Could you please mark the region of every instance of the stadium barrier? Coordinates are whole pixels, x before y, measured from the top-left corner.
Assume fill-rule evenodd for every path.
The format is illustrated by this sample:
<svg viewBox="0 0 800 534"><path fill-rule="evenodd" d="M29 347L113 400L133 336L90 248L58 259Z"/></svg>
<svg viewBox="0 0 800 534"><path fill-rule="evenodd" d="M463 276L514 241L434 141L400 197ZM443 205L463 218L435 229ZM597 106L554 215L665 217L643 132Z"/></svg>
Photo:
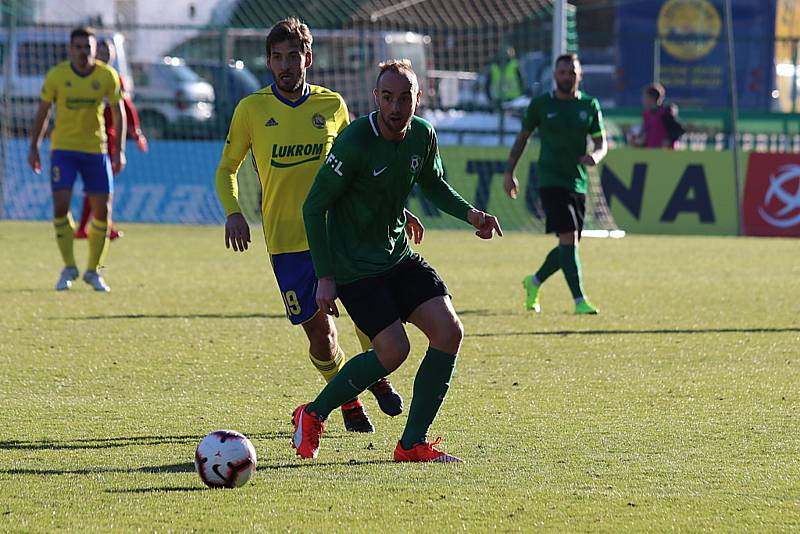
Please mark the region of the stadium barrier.
<svg viewBox="0 0 800 534"><path fill-rule="evenodd" d="M742 227L744 235L779 237L800 237L800 154L770 154L755 153L750 155L742 208Z"/></svg>
<svg viewBox="0 0 800 534"><path fill-rule="evenodd" d="M605 199L618 226L629 233L670 234L737 235L739 223L732 158L730 151L684 152L638 149L618 149L610 152L599 171ZM128 167L116 180L114 211L116 220L128 222L193 224L222 224L225 216L216 197L214 176L222 141L153 140L146 155L130 147ZM517 174L520 181L520 195L517 201L508 200L503 190L502 178L508 149L504 147L442 146L441 150L448 181L471 203L498 216L507 230L541 230L542 216L536 193L538 145L534 143L520 160ZM800 236L800 155L752 153L743 155L743 168L748 169L742 211L744 234L756 236ZM52 211L49 178L49 157L43 157L43 174L9 171L27 168L27 139L6 140L6 179L3 211L7 219L50 220ZM260 219L260 187L249 157L239 170L240 200L247 219L255 225ZM418 192L414 192L408 206L422 217L427 227L433 229L463 229L463 224L452 217L444 216ZM80 213L81 194L74 194L73 213ZM41 154L47 154L48 144L44 142Z"/></svg>
<svg viewBox="0 0 800 534"><path fill-rule="evenodd" d="M605 195L613 216L620 228L632 233L670 234L737 235L738 231L738 216L733 161L730 151L712 152L682 152L641 149L618 149L610 152L601 167L601 181Z"/></svg>

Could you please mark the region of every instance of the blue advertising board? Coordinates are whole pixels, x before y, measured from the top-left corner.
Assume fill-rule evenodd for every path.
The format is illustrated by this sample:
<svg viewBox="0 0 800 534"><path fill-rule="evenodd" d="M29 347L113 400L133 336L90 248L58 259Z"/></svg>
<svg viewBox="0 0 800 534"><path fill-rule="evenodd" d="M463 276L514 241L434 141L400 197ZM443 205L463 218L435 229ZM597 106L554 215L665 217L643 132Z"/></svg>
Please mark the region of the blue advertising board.
<svg viewBox="0 0 800 534"><path fill-rule="evenodd" d="M727 35L724 14L724 0L651 0L644 2L621 2L617 11L618 37L618 70L620 74L621 92L616 103L622 106L640 106L642 86L653 82L658 58L659 81L666 87L668 100L691 109L727 109L730 104L729 92ZM732 0L734 47L739 108L768 111L774 84L774 42L776 10L776 0Z"/></svg>

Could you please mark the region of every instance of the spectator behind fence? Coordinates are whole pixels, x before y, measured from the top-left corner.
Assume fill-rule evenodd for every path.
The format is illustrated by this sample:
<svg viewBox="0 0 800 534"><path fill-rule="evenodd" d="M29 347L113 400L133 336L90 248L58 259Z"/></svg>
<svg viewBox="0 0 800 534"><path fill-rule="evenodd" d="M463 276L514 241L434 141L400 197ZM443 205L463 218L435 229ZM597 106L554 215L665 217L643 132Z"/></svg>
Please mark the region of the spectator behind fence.
<svg viewBox="0 0 800 534"><path fill-rule="evenodd" d="M523 84L518 61L513 47L508 47L500 50L496 59L489 67L488 72L486 88L486 93L491 103L495 105L499 105L505 102L515 99L523 94Z"/></svg>
<svg viewBox="0 0 800 534"><path fill-rule="evenodd" d="M660 83L654 83L645 87L642 92L642 124L639 132L633 135L631 140L632 144L646 148L659 148L674 149L676 143L686 131L677 118L677 106L670 104L665 104L665 89Z"/></svg>

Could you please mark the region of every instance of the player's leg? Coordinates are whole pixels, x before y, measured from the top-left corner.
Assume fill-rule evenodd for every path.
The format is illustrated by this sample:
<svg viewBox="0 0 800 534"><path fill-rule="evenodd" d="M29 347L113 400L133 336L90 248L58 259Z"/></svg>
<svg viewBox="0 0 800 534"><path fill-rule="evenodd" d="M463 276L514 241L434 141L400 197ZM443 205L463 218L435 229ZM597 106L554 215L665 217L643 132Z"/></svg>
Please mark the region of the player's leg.
<svg viewBox="0 0 800 534"><path fill-rule="evenodd" d="M583 279L581 263L579 253L579 245L585 214L585 195L564 190L561 200L560 215L558 219L558 228L555 230L559 238L559 261L566 280L572 294L575 304L575 314L597 314L598 310L591 304L585 294L583 286Z"/></svg>
<svg viewBox="0 0 800 534"><path fill-rule="evenodd" d="M63 260L64 266L55 287L57 291L70 289L73 280L77 279L78 273L74 253L74 238L75 226L69 210L72 190L77 174L77 167L73 159L73 153L65 151L54 150L51 154L51 185L53 200L53 220L56 242Z"/></svg>
<svg viewBox="0 0 800 534"><path fill-rule="evenodd" d="M557 246L550 250L540 268L533 274L526 276L523 280L523 286L526 291L526 309L531 311L540 312L539 293L540 286L551 276L559 270L560 266L559 248ZM546 219L546 232L550 233L554 232L553 227L558 208L558 201L559 191L552 188L539 188L539 196Z"/></svg>
<svg viewBox="0 0 800 534"><path fill-rule="evenodd" d="M388 377L383 377L368 388L375 398L382 412L393 417L401 414L403 410L403 400L400 394L393 387ZM372 348L372 343L368 336L355 326L356 335L363 353Z"/></svg>
<svg viewBox="0 0 800 534"><path fill-rule="evenodd" d="M86 239L88 236L87 232L87 228L89 220L91 213L91 207L89 199L87 195L84 195L81 217L76 231L75 232L75 238L82 239Z"/></svg>
<svg viewBox="0 0 800 534"><path fill-rule="evenodd" d="M452 462L460 459L434 449L434 443L427 442L427 434L445 398L454 372L457 356L463 336L463 327L453 308L447 287L435 271L417 254L399 270L394 287L400 290L397 298L402 317L419 328L429 340L429 346L415 377L412 399L407 422L402 436L396 447L394 455L396 461L427 461Z"/></svg>
<svg viewBox="0 0 800 534"><path fill-rule="evenodd" d="M88 241L89 253L86 272L83 277L84 281L97 291L106 292L111 290L103 278L98 272L98 268L102 266L109 245L108 232L108 226L111 215L111 207L113 191L113 174L111 168L110 160L106 154L82 154L80 171L84 181L85 191L90 203L92 216L88 226Z"/></svg>
<svg viewBox="0 0 800 534"><path fill-rule="evenodd" d="M326 382L330 382L338 373L344 364L345 356L338 343L337 332L333 319L329 316L319 312L315 297L317 281L309 251L271 255L270 260L285 305L287 316L292 324L302 326L309 342L309 358ZM341 407L346 429L353 432L374 432L374 428L365 411L362 402L357 398L352 397Z"/></svg>
<svg viewBox="0 0 800 534"><path fill-rule="evenodd" d="M344 352L338 344L336 327L332 318L326 314L317 311L311 319L301 323L309 341L309 356L312 363L324 378L326 382L330 382L338 373L344 364L345 356ZM374 427L366 413L363 404L358 397L354 397L341 406L346 431L370 433L375 431ZM311 294L315 285L311 284Z"/></svg>
<svg viewBox="0 0 800 534"><path fill-rule="evenodd" d="M398 367L407 357L410 346L401 322L399 312L387 286L385 277L374 277L338 286L338 291L340 299L358 328L370 338L374 348L357 355L350 359L311 403L301 405L293 412L295 429L293 443L298 455L304 458L316 458L319 448L319 438L323 429L322 424L331 412Z"/></svg>

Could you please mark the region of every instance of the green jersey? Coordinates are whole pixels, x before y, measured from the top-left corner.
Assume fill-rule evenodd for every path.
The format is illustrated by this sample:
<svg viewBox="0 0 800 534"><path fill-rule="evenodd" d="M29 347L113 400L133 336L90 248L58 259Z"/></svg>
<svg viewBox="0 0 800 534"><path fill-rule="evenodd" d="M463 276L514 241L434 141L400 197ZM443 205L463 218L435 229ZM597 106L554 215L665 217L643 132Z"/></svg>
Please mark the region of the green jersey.
<svg viewBox="0 0 800 534"><path fill-rule="evenodd" d="M580 193L586 193L588 178L586 167L577 161L587 153L587 135L597 139L605 134L602 114L599 104L595 98L578 91L575 99L561 100L552 92L532 99L523 117L522 128L531 132L538 128L541 145L538 169L539 173L539 187L558 187Z"/></svg>
<svg viewBox="0 0 800 534"><path fill-rule="evenodd" d="M377 111L356 120L339 134L325 162L320 169L304 205L303 212L308 240L317 278L334 276L337 283L348 283L387 272L412 253L405 232L405 205L414 185L418 184L422 192L441 210L465 221L471 206L445 182L435 131L427 121L415 116L403 140L389 141L379 133Z"/></svg>

